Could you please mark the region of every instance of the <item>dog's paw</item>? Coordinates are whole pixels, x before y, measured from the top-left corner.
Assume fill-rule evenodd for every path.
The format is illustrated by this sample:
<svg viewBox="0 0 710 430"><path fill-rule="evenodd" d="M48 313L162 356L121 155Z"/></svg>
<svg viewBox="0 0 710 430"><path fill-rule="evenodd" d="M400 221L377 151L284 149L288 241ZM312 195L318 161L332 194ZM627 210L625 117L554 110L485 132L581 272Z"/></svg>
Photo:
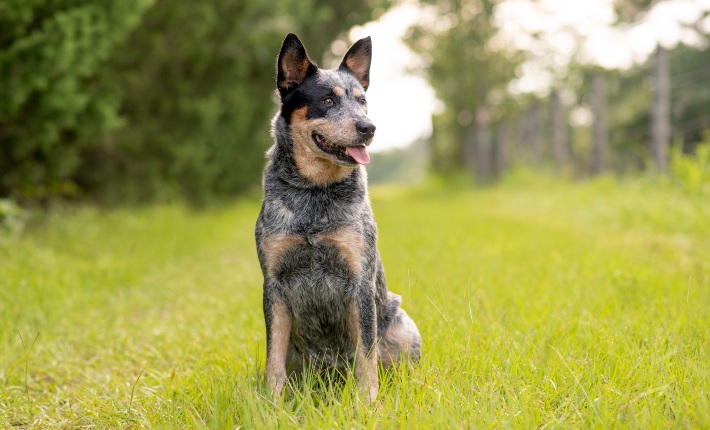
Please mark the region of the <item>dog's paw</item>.
<svg viewBox="0 0 710 430"><path fill-rule="evenodd" d="M358 388L359 393L362 400L365 405L370 405L374 403L377 399L378 395L378 387L377 383L373 384L361 384Z"/></svg>
<svg viewBox="0 0 710 430"><path fill-rule="evenodd" d="M274 372L266 375L266 384L272 394L277 397L280 396L287 379L287 376L285 372Z"/></svg>

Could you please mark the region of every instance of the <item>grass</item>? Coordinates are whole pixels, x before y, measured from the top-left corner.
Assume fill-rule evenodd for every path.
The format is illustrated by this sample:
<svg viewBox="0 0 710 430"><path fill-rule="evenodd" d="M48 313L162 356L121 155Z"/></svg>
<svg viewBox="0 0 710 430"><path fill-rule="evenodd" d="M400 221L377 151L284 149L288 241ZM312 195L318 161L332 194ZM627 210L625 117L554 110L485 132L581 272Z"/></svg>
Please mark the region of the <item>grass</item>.
<svg viewBox="0 0 710 430"><path fill-rule="evenodd" d="M373 205L380 229L380 242L390 289L403 295L405 308L416 321L424 339L423 358L418 366L381 374L380 399L371 407L359 402L352 376L336 383L312 374L292 383L281 401L269 397L262 383L265 344L261 304L261 280L252 235L259 202L246 200L223 208L194 213L178 205L104 211L90 208L56 211L38 222L20 239L0 242L0 428L278 428L531 428L580 427L603 428L709 428L710 419L710 198L639 181L622 184L603 179L575 185L541 181L530 184L511 183L489 190L464 190L379 188L372 191Z"/></svg>

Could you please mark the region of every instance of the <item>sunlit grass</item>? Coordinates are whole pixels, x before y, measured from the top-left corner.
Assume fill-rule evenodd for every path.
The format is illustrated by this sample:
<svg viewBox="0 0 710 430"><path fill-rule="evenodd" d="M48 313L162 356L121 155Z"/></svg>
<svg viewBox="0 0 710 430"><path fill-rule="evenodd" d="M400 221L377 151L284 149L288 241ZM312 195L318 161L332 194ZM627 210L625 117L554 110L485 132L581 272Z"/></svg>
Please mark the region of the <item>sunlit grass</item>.
<svg viewBox="0 0 710 430"><path fill-rule="evenodd" d="M523 185L515 181L496 189L447 191L437 188L372 190L373 205L380 229L380 243L390 289L404 296L404 307L416 321L424 338L423 359L417 367L381 374L380 399L369 408L359 401L353 377L337 378L309 374L291 383L282 399L272 399L263 388L264 330L261 306L261 279L252 235L259 202L247 201L225 208L193 213L179 206L104 211L81 209L59 213L39 221L19 240L0 244L0 427L41 428L53 427L262 428L287 427L327 428L606 427L710 427L710 199L639 181L622 184L606 179L575 185L544 181Z"/></svg>

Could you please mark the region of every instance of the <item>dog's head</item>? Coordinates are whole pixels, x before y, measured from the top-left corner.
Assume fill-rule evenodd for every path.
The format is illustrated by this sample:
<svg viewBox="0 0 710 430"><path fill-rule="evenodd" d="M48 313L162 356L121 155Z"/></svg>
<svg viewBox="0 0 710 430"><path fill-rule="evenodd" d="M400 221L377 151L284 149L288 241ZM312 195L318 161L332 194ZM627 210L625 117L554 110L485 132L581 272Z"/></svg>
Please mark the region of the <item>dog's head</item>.
<svg viewBox="0 0 710 430"><path fill-rule="evenodd" d="M289 126L296 161L301 171L316 163L326 163L350 170L358 165L367 165L371 161L366 148L371 144L375 131L375 126L367 117L366 91L369 85L369 73L371 61L372 45L369 37L359 40L348 50L338 68L334 70L320 70L309 58L303 45L296 35L290 33L283 42L277 62L277 87L281 100L281 115Z"/></svg>

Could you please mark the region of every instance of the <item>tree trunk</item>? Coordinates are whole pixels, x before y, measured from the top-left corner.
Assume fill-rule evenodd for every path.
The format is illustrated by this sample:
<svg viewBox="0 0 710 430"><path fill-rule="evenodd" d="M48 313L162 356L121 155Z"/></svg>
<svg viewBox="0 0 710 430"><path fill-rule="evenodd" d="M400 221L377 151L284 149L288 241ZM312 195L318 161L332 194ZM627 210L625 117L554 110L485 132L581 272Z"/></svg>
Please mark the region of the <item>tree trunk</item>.
<svg viewBox="0 0 710 430"><path fill-rule="evenodd" d="M654 158L656 169L660 172L666 172L668 165L668 149L670 137L670 81L667 50L658 45L654 59L654 71L653 75L654 83L654 102L652 110L652 119L651 130L652 138L651 151Z"/></svg>
<svg viewBox="0 0 710 430"><path fill-rule="evenodd" d="M566 166L569 160L569 155L567 139L567 124L565 118L564 110L558 90L553 89L550 96L551 116L552 140L552 146L554 158L558 168L562 168Z"/></svg>
<svg viewBox="0 0 710 430"><path fill-rule="evenodd" d="M476 175L476 145L477 147L476 138L476 131L473 125L470 125L464 128L462 139L463 149L462 153L463 157L463 163L465 170L472 175Z"/></svg>
<svg viewBox="0 0 710 430"><path fill-rule="evenodd" d="M477 160L476 167L477 180L481 183L489 183L491 176L491 157L492 153L491 146L491 138L489 128L489 114L486 106L483 105L476 109L476 156Z"/></svg>
<svg viewBox="0 0 710 430"><path fill-rule="evenodd" d="M525 151L529 156L529 161L534 165L540 165L542 158L542 152L540 135L541 129L541 121L540 108L538 104L534 103L528 109L523 116L522 129L522 134L521 139L525 147Z"/></svg>
<svg viewBox="0 0 710 430"><path fill-rule="evenodd" d="M595 173L601 173L606 167L607 146L606 111L606 102L604 82L602 74L599 70L592 73L592 106L594 118L593 127L593 159L592 168Z"/></svg>
<svg viewBox="0 0 710 430"><path fill-rule="evenodd" d="M499 178L504 174L508 164L507 158L509 125L507 120L503 120L497 124L496 128L493 151L494 178Z"/></svg>

